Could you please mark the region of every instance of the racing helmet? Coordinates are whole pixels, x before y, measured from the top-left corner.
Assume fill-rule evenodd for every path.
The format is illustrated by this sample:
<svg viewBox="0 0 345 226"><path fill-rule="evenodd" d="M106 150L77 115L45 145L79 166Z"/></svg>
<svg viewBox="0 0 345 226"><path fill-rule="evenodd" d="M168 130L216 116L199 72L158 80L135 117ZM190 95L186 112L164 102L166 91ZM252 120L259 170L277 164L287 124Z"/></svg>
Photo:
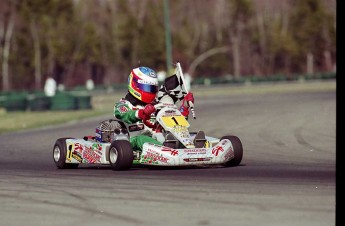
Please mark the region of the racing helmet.
<svg viewBox="0 0 345 226"><path fill-rule="evenodd" d="M145 103L152 103L154 100L158 91L158 80L156 72L150 68L146 67L139 67L134 69L133 69L130 74L128 80L128 91L136 98L141 101Z"/></svg>

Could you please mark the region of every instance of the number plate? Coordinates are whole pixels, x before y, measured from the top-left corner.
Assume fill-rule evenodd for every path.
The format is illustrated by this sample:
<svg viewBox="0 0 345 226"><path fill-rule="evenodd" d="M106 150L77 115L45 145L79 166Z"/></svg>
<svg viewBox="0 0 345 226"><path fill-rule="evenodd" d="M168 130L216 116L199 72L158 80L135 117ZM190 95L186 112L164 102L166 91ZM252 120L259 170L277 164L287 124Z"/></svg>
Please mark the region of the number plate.
<svg viewBox="0 0 345 226"><path fill-rule="evenodd" d="M172 128L177 127L175 126L189 127L189 123L188 122L185 118L184 116L180 115L178 116L162 116L162 122L163 122L165 126Z"/></svg>

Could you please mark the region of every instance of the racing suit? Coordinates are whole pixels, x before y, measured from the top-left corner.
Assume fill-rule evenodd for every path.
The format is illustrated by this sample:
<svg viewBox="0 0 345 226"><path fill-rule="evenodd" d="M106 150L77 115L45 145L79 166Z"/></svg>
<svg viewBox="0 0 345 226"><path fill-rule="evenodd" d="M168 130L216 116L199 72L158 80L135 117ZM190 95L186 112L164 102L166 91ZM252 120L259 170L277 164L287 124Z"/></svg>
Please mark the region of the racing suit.
<svg viewBox="0 0 345 226"><path fill-rule="evenodd" d="M115 103L114 110L114 116L119 119L129 124L138 123L142 124L142 120L140 119L138 114L139 110L139 109L143 109L145 107L145 103L143 103L135 98L129 93L124 97L126 98L122 98L119 102ZM150 130L145 126L140 135L130 137L130 143L134 151L135 150L142 151L143 145L145 143L150 142L148 143L153 143L158 145L162 145L162 143L158 141L151 137L152 134Z"/></svg>
<svg viewBox="0 0 345 226"><path fill-rule="evenodd" d="M183 84L181 78L175 74L165 79L164 84L160 88L155 101L159 101L166 96L170 97L175 104L178 101L182 101L182 104L180 110L182 114L188 119L189 112L187 104L188 100L194 103L194 98L192 92L187 92L183 89L182 84ZM129 124L136 123L143 123L139 116L139 109L143 109L147 104L144 103L137 99L128 92L127 95L114 105L114 116L119 119L120 119ZM131 137L130 142L133 150L137 150L142 151L143 144L148 142L160 145L163 144L151 137L152 135L150 129L145 126L145 128L140 135Z"/></svg>

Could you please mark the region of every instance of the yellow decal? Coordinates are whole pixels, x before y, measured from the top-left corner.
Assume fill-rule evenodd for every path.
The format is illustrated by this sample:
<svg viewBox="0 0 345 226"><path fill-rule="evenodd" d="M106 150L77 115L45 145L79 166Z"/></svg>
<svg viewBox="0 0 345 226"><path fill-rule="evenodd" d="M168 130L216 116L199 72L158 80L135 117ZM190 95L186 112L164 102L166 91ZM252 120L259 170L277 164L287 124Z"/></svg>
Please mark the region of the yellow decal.
<svg viewBox="0 0 345 226"><path fill-rule="evenodd" d="M175 125L173 128L173 130L177 133L188 133L188 131L187 127L178 125ZM187 137L189 136L185 135L183 136L187 136Z"/></svg>
<svg viewBox="0 0 345 226"><path fill-rule="evenodd" d="M69 162L71 162L72 158L72 153L74 149L74 144L72 143L67 143L67 147L66 160Z"/></svg>
<svg viewBox="0 0 345 226"><path fill-rule="evenodd" d="M204 146L205 148L209 148L210 146L210 142L208 141L206 141Z"/></svg>
<svg viewBox="0 0 345 226"><path fill-rule="evenodd" d="M161 118L165 126L166 125L168 127L173 128L177 126L189 127L189 123L188 122L185 118L184 116L180 115L178 116L164 116Z"/></svg>

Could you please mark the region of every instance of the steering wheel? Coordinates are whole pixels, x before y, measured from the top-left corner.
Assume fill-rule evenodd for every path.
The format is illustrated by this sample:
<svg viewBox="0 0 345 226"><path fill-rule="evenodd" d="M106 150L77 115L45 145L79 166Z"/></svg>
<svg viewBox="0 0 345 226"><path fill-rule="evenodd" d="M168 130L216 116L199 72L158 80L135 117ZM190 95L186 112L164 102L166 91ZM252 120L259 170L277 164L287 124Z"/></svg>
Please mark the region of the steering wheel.
<svg viewBox="0 0 345 226"><path fill-rule="evenodd" d="M142 120L144 124L148 127L153 129L157 129L159 126L160 125L156 123L152 123L150 120L150 118L144 120ZM154 106L156 110L155 115L157 115L157 114L160 110L166 106L166 104L172 104L173 102L170 103L169 101L165 103L163 102L159 102L154 105Z"/></svg>

